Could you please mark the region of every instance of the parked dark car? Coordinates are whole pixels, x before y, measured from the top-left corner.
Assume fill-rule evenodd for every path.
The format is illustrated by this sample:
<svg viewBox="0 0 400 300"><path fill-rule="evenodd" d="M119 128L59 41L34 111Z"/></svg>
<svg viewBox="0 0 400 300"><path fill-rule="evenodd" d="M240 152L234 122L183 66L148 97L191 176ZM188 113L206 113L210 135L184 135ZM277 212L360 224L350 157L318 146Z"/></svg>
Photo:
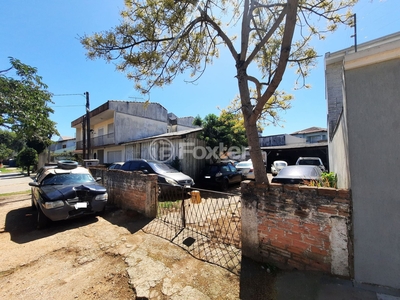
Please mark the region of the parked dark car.
<svg viewBox="0 0 400 300"><path fill-rule="evenodd" d="M61 161L56 165L42 167L37 173L33 181L29 183L31 189L32 199L31 197L32 208L37 209L37 228L43 228L48 224L49 220L54 221L64 220L90 214L100 213L104 211L108 198L108 194L105 188L94 179L89 170L83 167L79 166L77 162L71 161Z"/></svg>
<svg viewBox="0 0 400 300"><path fill-rule="evenodd" d="M226 191L230 185L241 182L242 178L242 173L235 168L231 163L225 163L218 163L206 165L202 172L201 179L203 185L207 187L209 186L218 188L224 191Z"/></svg>
<svg viewBox="0 0 400 300"><path fill-rule="evenodd" d="M310 180L321 181L321 175L322 171L318 166L304 165L294 165L288 166L283 168L274 178L273 177L271 183L294 184L300 184L305 182L303 181L312 181Z"/></svg>
<svg viewBox="0 0 400 300"><path fill-rule="evenodd" d="M162 184L167 184L171 186L182 187L191 187L195 184L193 179L187 175L177 170L168 164L157 161L146 160L142 159L137 159L133 160L130 160L126 162L121 166L120 170L129 171L141 171L146 174L158 174L158 182Z"/></svg>

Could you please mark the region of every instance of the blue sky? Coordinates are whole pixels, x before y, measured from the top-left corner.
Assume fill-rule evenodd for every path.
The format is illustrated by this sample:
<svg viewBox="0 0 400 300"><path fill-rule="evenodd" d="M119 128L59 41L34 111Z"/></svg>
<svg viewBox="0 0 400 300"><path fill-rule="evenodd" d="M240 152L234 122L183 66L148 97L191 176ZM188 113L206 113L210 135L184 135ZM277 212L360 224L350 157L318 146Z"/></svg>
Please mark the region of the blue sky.
<svg viewBox="0 0 400 300"><path fill-rule="evenodd" d="M83 93L87 91L90 95L90 108L93 109L109 100L142 101L147 99L133 89L134 82L127 80L125 75L116 71L113 64L108 64L103 60L88 60L78 38L83 35L108 30L119 23L119 12L123 7L123 0L71 0L67 1L49 0L24 1L19 0L3 0L0 4L1 15L0 22L0 71L9 67L9 57L14 57L29 65L37 68L39 74L48 86L48 90L54 94L52 107L55 112L51 117L57 124L57 128L62 136L75 137L75 131L71 127L71 122L85 113L85 98ZM152 90L150 100L161 104L169 111L180 117L199 115L203 117L210 113L219 114L218 107L225 108L238 93L234 63L231 57L222 51L221 58L208 67L206 72L196 85L185 83L185 79L189 79L189 75L178 78L172 85ZM328 52L334 52L353 45L353 28L340 27L336 32L327 35L326 41L315 41L314 45L320 57L316 68L312 70L307 82L313 88L305 90L294 90L294 70L288 69L279 89L294 95L295 99L290 110L281 114L283 127L275 126L266 126L263 135L290 133L314 126L326 128L327 111L325 96L324 65L323 56ZM360 0L353 10L357 16L357 34L358 44L400 31L400 0Z"/></svg>

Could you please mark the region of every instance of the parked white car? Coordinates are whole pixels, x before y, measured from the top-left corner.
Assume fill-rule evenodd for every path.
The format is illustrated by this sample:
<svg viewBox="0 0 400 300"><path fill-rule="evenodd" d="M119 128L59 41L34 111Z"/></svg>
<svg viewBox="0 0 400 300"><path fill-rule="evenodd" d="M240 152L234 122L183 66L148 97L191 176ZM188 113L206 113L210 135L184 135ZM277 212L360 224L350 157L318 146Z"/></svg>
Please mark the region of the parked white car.
<svg viewBox="0 0 400 300"><path fill-rule="evenodd" d="M318 166L321 170L323 172L327 171L326 170L324 165L319 157L299 157L296 163L296 165L311 165Z"/></svg>
<svg viewBox="0 0 400 300"><path fill-rule="evenodd" d="M254 180L255 178L253 165L251 160L247 160L249 161L245 161L239 162L236 166L236 168L237 170L242 172L242 179L249 179Z"/></svg>
<svg viewBox="0 0 400 300"><path fill-rule="evenodd" d="M275 160L271 166L271 172L273 176L276 176L279 172L282 169L288 165L286 161L280 160Z"/></svg>

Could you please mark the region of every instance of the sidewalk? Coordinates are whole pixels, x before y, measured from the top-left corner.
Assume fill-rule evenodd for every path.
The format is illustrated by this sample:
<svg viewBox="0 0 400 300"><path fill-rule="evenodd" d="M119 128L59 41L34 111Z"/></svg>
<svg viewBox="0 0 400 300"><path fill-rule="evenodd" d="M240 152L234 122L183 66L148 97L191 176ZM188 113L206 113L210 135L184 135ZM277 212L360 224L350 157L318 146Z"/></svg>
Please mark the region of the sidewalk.
<svg viewBox="0 0 400 300"><path fill-rule="evenodd" d="M346 280L315 272L309 272L291 271L278 274L275 285L277 293L277 297L276 300L289 300L293 299L298 300L332 300L341 299L345 300L349 299L370 300L400 300L400 290L398 290L366 284L356 283L350 280Z"/></svg>
<svg viewBox="0 0 400 300"><path fill-rule="evenodd" d="M35 174L31 173L29 177L26 173L15 172L13 173L0 173L0 194L4 194L20 192L29 191L30 189L29 182L31 182L32 181Z"/></svg>

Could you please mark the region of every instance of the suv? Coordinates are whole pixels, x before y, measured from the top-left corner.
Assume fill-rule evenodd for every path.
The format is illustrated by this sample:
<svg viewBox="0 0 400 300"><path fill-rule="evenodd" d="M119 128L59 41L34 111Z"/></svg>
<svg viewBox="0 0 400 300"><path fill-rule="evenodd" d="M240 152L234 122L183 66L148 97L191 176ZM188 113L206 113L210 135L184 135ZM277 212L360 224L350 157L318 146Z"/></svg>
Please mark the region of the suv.
<svg viewBox="0 0 400 300"><path fill-rule="evenodd" d="M127 161L121 166L120 170L129 171L141 171L145 174L158 174L158 182L162 184L167 184L172 186L181 187L192 187L194 184L194 180L190 177L184 173L180 172L169 165L158 161L154 161L142 159L136 159Z"/></svg>
<svg viewBox="0 0 400 300"><path fill-rule="evenodd" d="M324 172L326 171L325 167L322 162L322 160L318 157L299 157L296 163L296 165L312 165L317 166L322 170L320 171Z"/></svg>

